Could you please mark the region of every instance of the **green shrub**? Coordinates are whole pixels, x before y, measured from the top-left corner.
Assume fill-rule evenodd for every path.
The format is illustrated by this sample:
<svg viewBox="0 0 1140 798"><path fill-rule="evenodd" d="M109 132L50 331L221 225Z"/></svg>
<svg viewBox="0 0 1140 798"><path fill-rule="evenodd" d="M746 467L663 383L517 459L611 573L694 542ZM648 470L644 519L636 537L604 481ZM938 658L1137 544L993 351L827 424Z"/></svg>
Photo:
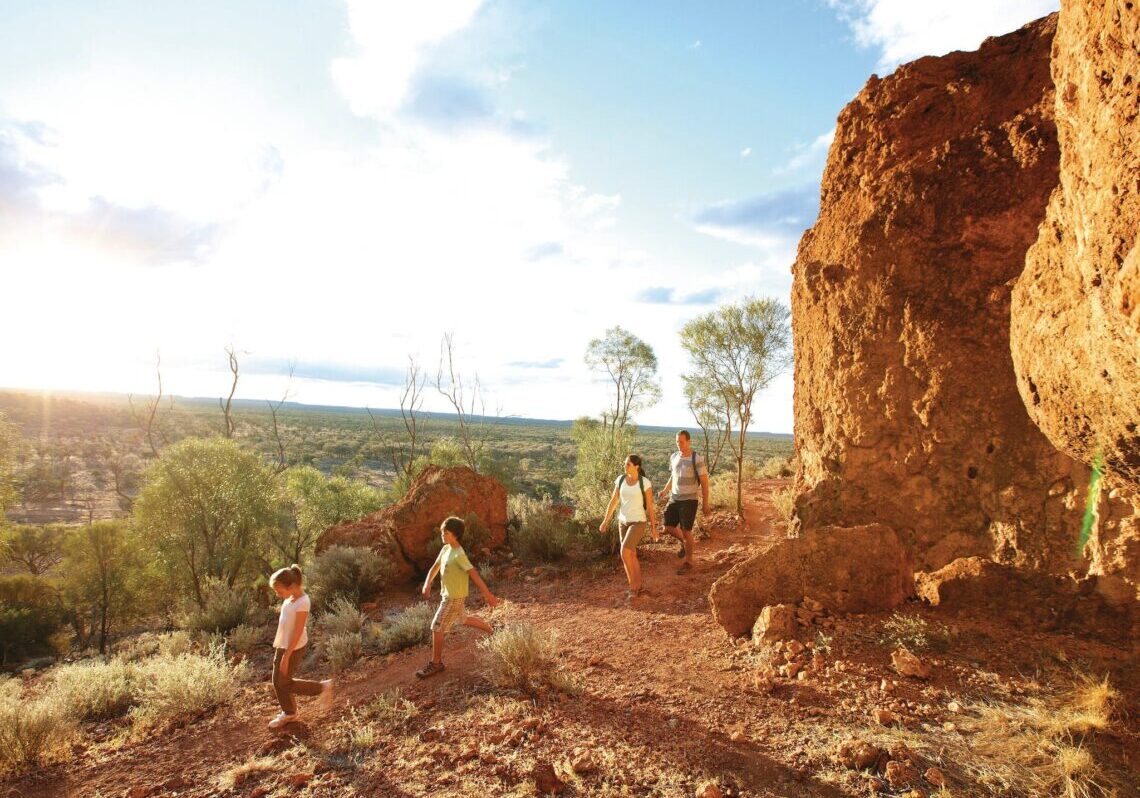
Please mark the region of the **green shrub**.
<svg viewBox="0 0 1140 798"><path fill-rule="evenodd" d="M0 665L5 665L25 658L53 652L52 638L63 628L64 619L57 591L46 578L27 575L0 576Z"/></svg>
<svg viewBox="0 0 1140 798"><path fill-rule="evenodd" d="M30 765L41 765L65 756L75 729L75 721L61 701L50 695L28 701L18 682L5 678L0 680L0 775L18 771Z"/></svg>
<svg viewBox="0 0 1140 798"><path fill-rule="evenodd" d="M205 605L189 612L182 621L182 627L191 633L198 632L224 634L253 619L257 611L251 595L248 591L234 589L219 581L210 581L204 589Z"/></svg>
<svg viewBox="0 0 1140 798"><path fill-rule="evenodd" d="M227 640L228 647L237 653L249 654L262 642L266 632L263 627L242 624L234 628L230 633Z"/></svg>
<svg viewBox="0 0 1140 798"><path fill-rule="evenodd" d="M410 606L386 619L383 623L370 637L369 646L374 647L381 653L392 653L416 645L428 642L431 636L430 625L436 608L424 601Z"/></svg>
<svg viewBox="0 0 1140 798"><path fill-rule="evenodd" d="M328 609L317 617L314 625L322 635L330 636L355 633L360 634L368 620L367 616L362 612L349 600L339 596Z"/></svg>
<svg viewBox="0 0 1140 798"><path fill-rule="evenodd" d="M512 529L510 542L512 548L518 556L526 560L551 561L563 558L569 549L573 536L572 525L554 509L552 499L548 496L538 499L519 494L508 498L508 515Z"/></svg>
<svg viewBox="0 0 1140 798"><path fill-rule="evenodd" d="M540 630L528 624L523 623L511 625L498 629L491 635L479 641L478 645L488 654L485 665L488 678L497 686L532 694L546 687L567 693L573 689L573 683L560 662L556 633Z"/></svg>
<svg viewBox="0 0 1140 798"><path fill-rule="evenodd" d="M171 657L190 652L192 647L191 635L184 631L161 633L144 633L133 639L122 643L115 654L115 658L127 662L136 662L140 660L158 655Z"/></svg>
<svg viewBox="0 0 1140 798"><path fill-rule="evenodd" d="M326 639L322 644L324 655L334 673L338 673L350 667L360 659L363 648L361 632L335 634Z"/></svg>
<svg viewBox="0 0 1140 798"><path fill-rule="evenodd" d="M137 692L137 705L131 711L131 716L139 727L146 728L176 717L196 714L230 701L236 696L239 685L249 671L246 661L230 665L223 646L216 646L204 654L183 653L176 656L158 656L139 663L139 688Z"/></svg>
<svg viewBox="0 0 1140 798"><path fill-rule="evenodd" d="M51 671L47 684L46 693L58 700L70 717L77 721L100 720L120 716L126 713L134 703L137 678L137 665L121 660L112 660L108 662L94 661L59 666Z"/></svg>
<svg viewBox="0 0 1140 798"><path fill-rule="evenodd" d="M929 624L923 617L895 612L881 626L878 642L882 645L893 649L902 646L913 652L942 652L947 650L954 637L952 630L941 624Z"/></svg>
<svg viewBox="0 0 1140 798"><path fill-rule="evenodd" d="M776 456L767 459L756 473L757 476L764 479L784 478L792 476L794 473L792 459Z"/></svg>
<svg viewBox="0 0 1140 798"><path fill-rule="evenodd" d="M331 606L337 598L344 598L358 605L373 598L384 589L394 571L392 564L383 556L366 547L332 546L316 557L309 571L309 592L314 604L319 607Z"/></svg>
<svg viewBox="0 0 1140 798"><path fill-rule="evenodd" d="M737 496L737 475L735 462L729 461L724 464L724 468L718 471L710 480L710 504L715 507L735 509ZM745 482L756 478L761 471L753 460L746 459L742 466L742 474Z"/></svg>

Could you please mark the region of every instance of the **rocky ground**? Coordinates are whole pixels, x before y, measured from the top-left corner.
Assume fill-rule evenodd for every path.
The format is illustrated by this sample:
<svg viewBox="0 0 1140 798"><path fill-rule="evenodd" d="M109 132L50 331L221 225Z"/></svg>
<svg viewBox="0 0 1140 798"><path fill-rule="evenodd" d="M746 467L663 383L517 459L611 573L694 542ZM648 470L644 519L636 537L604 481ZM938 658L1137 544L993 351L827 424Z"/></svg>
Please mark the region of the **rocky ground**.
<svg viewBox="0 0 1140 798"><path fill-rule="evenodd" d="M489 614L495 623L525 622L558 632L562 659L574 678L575 690L524 695L493 687L483 674L478 632L466 628L449 637L443 675L420 682L413 673L428 657L424 647L362 661L343 676L332 709L311 711L282 735L264 726L276 710L268 683L253 682L233 705L139 741L124 741L113 724L97 727L68 761L0 786L10 796L519 796L555 792L568 796L854 796L876 791L893 795L944 795L1032 794L1025 784L1004 785L1015 774L1002 760L1036 756L1038 777L1053 765L1040 737L1025 736L1037 719L1060 711L1073 685L1092 684L1107 674L1121 694L1106 728L1070 726L1068 740L1086 776L1121 797L1140 794L1140 739L1134 719L1140 707L1140 675L1124 640L1091 639L1013 625L1001 616L955 615L914 602L895 614L828 617L801 601L793 641L757 644L729 639L711 617L707 596L712 582L736 563L773 542L777 526L769 495L782 481L750 483L746 523L715 517L710 538L700 544L696 572L678 578L673 546L651 545L641 551L648 594L629 603L617 560L526 570L491 585L506 602ZM896 651L900 637L918 649L913 658ZM389 597L390 604L413 601L409 593ZM254 659L268 674L268 651Z"/></svg>

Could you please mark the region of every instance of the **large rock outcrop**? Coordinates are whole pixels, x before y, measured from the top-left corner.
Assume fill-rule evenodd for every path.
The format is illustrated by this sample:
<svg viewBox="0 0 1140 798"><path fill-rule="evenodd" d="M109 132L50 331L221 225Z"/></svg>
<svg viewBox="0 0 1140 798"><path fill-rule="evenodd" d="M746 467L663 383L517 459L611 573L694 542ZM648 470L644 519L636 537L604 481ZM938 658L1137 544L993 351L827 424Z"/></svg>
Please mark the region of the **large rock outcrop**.
<svg viewBox="0 0 1140 798"><path fill-rule="evenodd" d="M768 550L737 565L715 582L710 593L710 602L715 619L730 635L739 636L749 631L766 605L794 604L809 596L830 610L841 612L865 612L895 608L913 592L913 567L897 536L887 527L878 524L851 528L829 527L809 530L799 537L779 541Z"/></svg>
<svg viewBox="0 0 1140 798"><path fill-rule="evenodd" d="M1100 510L1100 543L1092 548L1092 571L1101 575L1102 590L1111 586L1121 599L1140 586L1140 243L1140 2L1093 2L1073 0L1064 5L1052 51L1052 76L1057 88L1055 115L1061 152L1060 183L1052 196L1044 223L1013 293L1011 343L1019 387L1030 416L1059 449L1089 464L1102 455L1110 491Z"/></svg>
<svg viewBox="0 0 1140 798"><path fill-rule="evenodd" d="M1055 449L1030 420L1017 388L1009 341L1010 289L1022 270L1059 172L1049 59L1056 23L1055 14L1007 35L987 40L978 51L919 59L883 79L873 77L841 114L823 178L819 220L802 238L795 264L792 303L795 354L795 433L799 461L797 515L804 535L822 527L884 524L898 533L918 568L936 569L960 557L978 555L1017 565L1064 572L1079 565L1076 539L1089 470Z"/></svg>
<svg viewBox="0 0 1140 798"><path fill-rule="evenodd" d="M503 486L493 478L480 475L466 467L442 468L430 465L413 482L406 495L400 502L357 520L343 523L326 530L317 541L316 550L318 554L333 545L367 546L388 557L395 566L397 579L406 580L429 569L439 548L441 522L450 515L464 517L473 512L489 534L488 547L505 544L507 519L506 492Z"/></svg>

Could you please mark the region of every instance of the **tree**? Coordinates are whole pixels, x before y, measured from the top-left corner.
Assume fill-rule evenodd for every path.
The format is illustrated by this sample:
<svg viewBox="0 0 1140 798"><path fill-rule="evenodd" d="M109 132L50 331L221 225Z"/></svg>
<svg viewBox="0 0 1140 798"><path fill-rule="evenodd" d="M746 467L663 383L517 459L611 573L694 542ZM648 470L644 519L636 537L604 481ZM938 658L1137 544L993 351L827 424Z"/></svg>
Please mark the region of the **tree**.
<svg viewBox="0 0 1140 798"><path fill-rule="evenodd" d="M656 376L658 364L652 347L619 325L606 331L604 338L590 340L584 360L591 369L606 373L614 386L613 405L603 413L602 425L613 432L624 427L635 413L652 406L660 400L661 388Z"/></svg>
<svg viewBox="0 0 1140 798"><path fill-rule="evenodd" d="M82 648L95 641L101 654L106 653L111 630L144 614L151 595L148 572L143 554L144 548L129 525L121 521L100 521L71 530L67 537L62 571L62 592Z"/></svg>
<svg viewBox="0 0 1140 798"><path fill-rule="evenodd" d="M232 440L187 438L165 449L158 461L147 470L144 486L135 503L135 518L141 531L154 547L159 560L182 587L191 592L199 606L204 606L203 587L209 578L224 581L231 589L251 560L264 553L266 532L277 521L272 474L254 453L241 450Z"/></svg>
<svg viewBox="0 0 1140 798"><path fill-rule="evenodd" d="M689 408L701 430L702 439L701 446L710 476L715 474L725 446L731 435L731 414L724 396L717 388L713 380L701 376L698 372L682 376L684 392Z"/></svg>
<svg viewBox="0 0 1140 798"><path fill-rule="evenodd" d="M584 417L575 421L571 429L571 436L578 445L577 462L574 476L564 483L563 493L574 502L576 518L585 522L592 522L594 526L603 518L616 478L622 471L622 463L632 449L637 430L632 424L614 429L595 419Z"/></svg>
<svg viewBox="0 0 1140 798"><path fill-rule="evenodd" d="M369 415L374 433L383 444L386 457L391 463L396 482L408 485L414 477L416 465L426 432L426 417L422 411L424 386L426 382L426 375L415 358L409 355L409 363L405 375L404 389L399 401L400 413L406 435L398 442L394 442L382 432L375 416L370 409L365 408Z"/></svg>
<svg viewBox="0 0 1140 798"><path fill-rule="evenodd" d="M33 576L43 576L59 563L63 557L63 546L66 528L59 525L48 525L40 526L19 524L0 531L0 552L6 562Z"/></svg>
<svg viewBox="0 0 1140 798"><path fill-rule="evenodd" d="M728 304L688 322L681 331L681 342L694 364L694 378L708 380L725 400L726 407L737 425L735 437L730 436L730 444L737 463L737 513L742 514L742 477L747 431L752 419L752 403L757 393L770 385L773 379L787 369L791 362L789 310L777 300L748 298L737 304Z"/></svg>
<svg viewBox="0 0 1140 798"><path fill-rule="evenodd" d="M282 563L303 563L307 561L320 534L330 527L343 521L356 519L383 507L383 498L380 492L365 483L354 481L338 476L329 478L312 466L299 466L283 473L282 498L285 518L281 524L269 532L269 543Z"/></svg>
<svg viewBox="0 0 1140 798"><path fill-rule="evenodd" d="M437 390L450 402L456 413L460 429L459 439L463 450L466 466L479 473L487 439L485 398L478 373L465 380L462 374L457 374L454 365L454 342L452 333L446 333L442 338L440 360L436 380Z"/></svg>

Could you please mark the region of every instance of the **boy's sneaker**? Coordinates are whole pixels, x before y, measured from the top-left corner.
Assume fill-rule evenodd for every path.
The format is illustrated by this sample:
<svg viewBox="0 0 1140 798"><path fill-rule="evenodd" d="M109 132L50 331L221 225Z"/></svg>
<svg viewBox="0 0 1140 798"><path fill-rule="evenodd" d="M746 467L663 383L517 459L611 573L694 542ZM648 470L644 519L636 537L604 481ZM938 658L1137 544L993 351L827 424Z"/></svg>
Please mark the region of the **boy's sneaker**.
<svg viewBox="0 0 1140 798"><path fill-rule="evenodd" d="M440 673L446 669L442 662L438 663L430 662L420 669L416 671L416 676L421 679L427 678Z"/></svg>
<svg viewBox="0 0 1140 798"><path fill-rule="evenodd" d="M278 729L296 720L298 716L297 714L288 714L282 711L268 723L269 728L274 729Z"/></svg>

